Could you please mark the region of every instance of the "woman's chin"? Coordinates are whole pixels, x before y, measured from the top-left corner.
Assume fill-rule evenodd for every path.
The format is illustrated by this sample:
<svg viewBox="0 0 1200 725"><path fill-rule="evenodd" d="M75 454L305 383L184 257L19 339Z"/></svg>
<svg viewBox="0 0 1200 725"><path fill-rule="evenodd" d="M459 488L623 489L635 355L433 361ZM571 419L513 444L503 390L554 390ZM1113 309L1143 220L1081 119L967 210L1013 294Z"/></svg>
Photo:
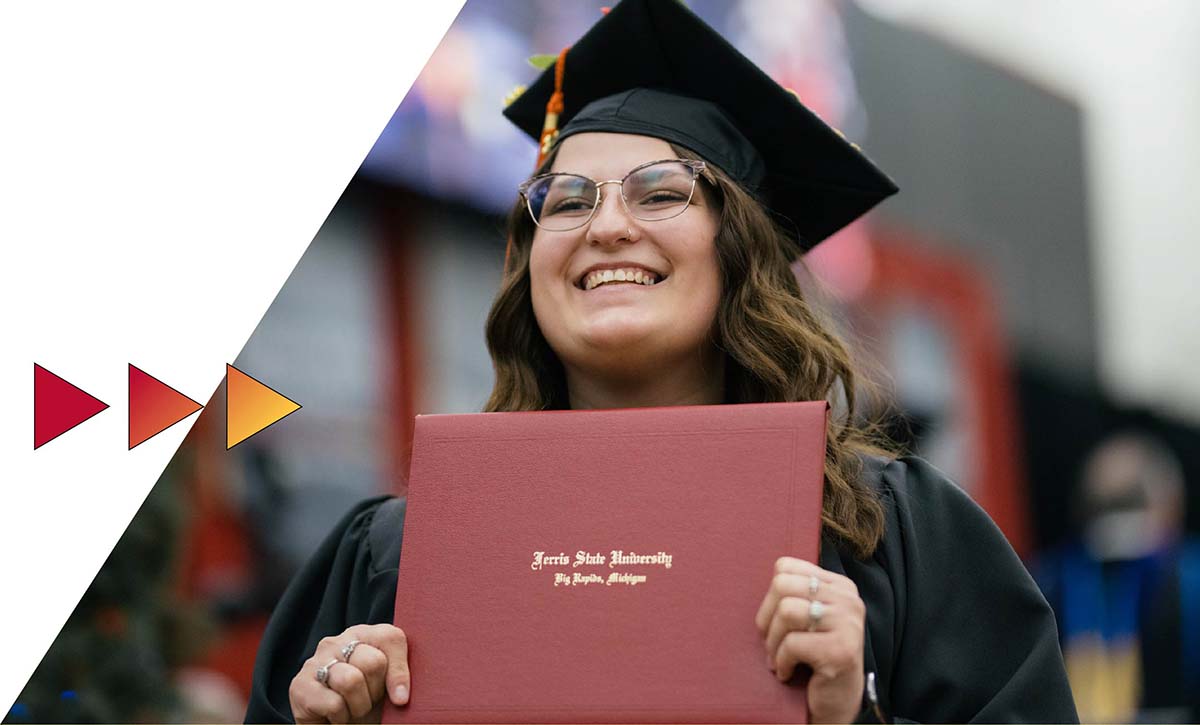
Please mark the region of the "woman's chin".
<svg viewBox="0 0 1200 725"><path fill-rule="evenodd" d="M654 340L662 337L662 327L645 321L629 320L628 315L620 316L615 315L610 319L604 319L606 315L591 321L578 337L585 347L597 353L617 353L626 352L633 348L651 346Z"/></svg>
<svg viewBox="0 0 1200 725"><path fill-rule="evenodd" d="M594 327L574 336L571 343L558 350L558 354L569 367L587 371L591 375L624 377L628 375L644 375L654 360L661 360L665 353L656 342L654 334L645 328L615 325Z"/></svg>

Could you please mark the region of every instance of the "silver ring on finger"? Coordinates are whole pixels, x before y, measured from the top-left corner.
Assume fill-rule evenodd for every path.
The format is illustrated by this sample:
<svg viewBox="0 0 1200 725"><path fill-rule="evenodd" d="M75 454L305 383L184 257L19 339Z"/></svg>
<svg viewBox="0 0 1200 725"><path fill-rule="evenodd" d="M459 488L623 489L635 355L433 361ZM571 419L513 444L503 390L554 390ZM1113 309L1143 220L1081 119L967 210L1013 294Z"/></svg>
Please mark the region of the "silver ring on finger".
<svg viewBox="0 0 1200 725"><path fill-rule="evenodd" d="M810 599L815 599L819 589L821 581L817 576L814 575L810 577L808 592Z"/></svg>
<svg viewBox="0 0 1200 725"><path fill-rule="evenodd" d="M355 649L361 642L358 640L353 640L345 645L340 651L344 661L348 663Z"/></svg>
<svg viewBox="0 0 1200 725"><path fill-rule="evenodd" d="M327 664L318 668L315 673L316 680L327 687L329 687L328 683L330 671L333 665L340 663L340 659L334 658Z"/></svg>
<svg viewBox="0 0 1200 725"><path fill-rule="evenodd" d="M809 613L808 631L812 632L817 630L820 624L825 611L825 604L818 600L811 600L809 607Z"/></svg>

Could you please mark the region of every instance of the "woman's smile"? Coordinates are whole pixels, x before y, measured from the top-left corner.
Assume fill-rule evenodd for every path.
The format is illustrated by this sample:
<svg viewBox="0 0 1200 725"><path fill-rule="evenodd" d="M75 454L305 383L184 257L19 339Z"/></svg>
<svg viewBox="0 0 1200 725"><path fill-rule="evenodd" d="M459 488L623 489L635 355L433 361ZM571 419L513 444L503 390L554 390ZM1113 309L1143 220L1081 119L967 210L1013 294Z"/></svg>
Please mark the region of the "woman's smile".
<svg viewBox="0 0 1200 725"><path fill-rule="evenodd" d="M665 281L665 277L657 272L640 266L621 263L614 266L598 265L592 268L581 277L576 284L578 288L588 291L603 287L610 288L631 283L636 285L649 287Z"/></svg>

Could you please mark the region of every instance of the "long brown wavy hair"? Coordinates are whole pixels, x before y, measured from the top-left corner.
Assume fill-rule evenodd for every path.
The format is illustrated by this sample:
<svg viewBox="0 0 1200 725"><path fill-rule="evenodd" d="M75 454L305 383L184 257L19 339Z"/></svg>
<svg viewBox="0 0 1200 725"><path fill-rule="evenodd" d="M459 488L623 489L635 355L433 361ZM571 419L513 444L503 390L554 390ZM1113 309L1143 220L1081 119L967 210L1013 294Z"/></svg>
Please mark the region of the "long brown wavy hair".
<svg viewBox="0 0 1200 725"><path fill-rule="evenodd" d="M886 442L856 416L856 376L848 350L805 299L789 262L801 253L800 245L774 221L766 208L737 183L710 163L704 176L721 213L715 244L723 287L711 341L725 356L725 402L750 403L828 400L832 409L828 424L822 521L825 532L843 540L860 559L870 556L884 533L884 513L875 491L860 478L864 454L891 455ZM489 412L569 409L565 371L536 324L531 301L529 266L530 250L535 227L520 198L509 214L507 228L512 250L486 325L486 339L497 377L485 410ZM671 144L679 158L700 158L687 149ZM546 159L542 170L553 164L553 154Z"/></svg>

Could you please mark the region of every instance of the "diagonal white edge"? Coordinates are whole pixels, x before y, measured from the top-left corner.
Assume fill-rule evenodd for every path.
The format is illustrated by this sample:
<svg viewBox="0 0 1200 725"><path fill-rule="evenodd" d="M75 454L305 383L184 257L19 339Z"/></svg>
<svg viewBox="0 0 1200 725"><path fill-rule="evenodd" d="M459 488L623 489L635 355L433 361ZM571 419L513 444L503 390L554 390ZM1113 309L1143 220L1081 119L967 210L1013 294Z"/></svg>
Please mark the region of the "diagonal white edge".
<svg viewBox="0 0 1200 725"><path fill-rule="evenodd" d="M462 5L461 1L432 3L364 3L331 5L216 3L5 4L0 13L0 187L0 425L0 642L0 717L7 712L197 416L127 451L126 373L130 362L198 401L207 401L254 328ZM32 370L35 361L108 403L111 408L34 452Z"/></svg>

